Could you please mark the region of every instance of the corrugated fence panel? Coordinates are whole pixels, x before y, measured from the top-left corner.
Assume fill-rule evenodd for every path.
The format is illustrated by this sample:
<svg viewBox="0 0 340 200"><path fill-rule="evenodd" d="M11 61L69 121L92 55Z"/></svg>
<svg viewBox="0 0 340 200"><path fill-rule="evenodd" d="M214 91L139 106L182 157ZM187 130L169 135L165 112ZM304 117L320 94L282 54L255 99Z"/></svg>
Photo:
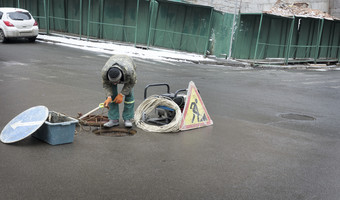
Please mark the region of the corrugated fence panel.
<svg viewBox="0 0 340 200"><path fill-rule="evenodd" d="M270 27L267 28L270 29L268 37L268 43L272 45L267 48L266 51L264 58L284 58L284 53L286 48L288 32L289 30L289 24L287 19L283 19L275 18L270 20L272 21L271 22Z"/></svg>
<svg viewBox="0 0 340 200"><path fill-rule="evenodd" d="M332 54L331 52L332 57L338 58L338 61L340 61L340 35L339 37L340 31L340 21L336 21L335 23L334 21L335 26L334 31L333 44L332 42L333 46L331 49Z"/></svg>
<svg viewBox="0 0 340 200"><path fill-rule="evenodd" d="M285 55L286 45L288 42L288 35L290 28L290 19L284 18L280 18L272 16L268 16L266 15L263 20L259 42L259 53L257 53L257 58L263 59L268 58L284 58Z"/></svg>
<svg viewBox="0 0 340 200"><path fill-rule="evenodd" d="M264 14L242 14L240 20L236 39L234 43L233 53L233 57L239 59L262 59L281 58L279 59L285 58L285 62L299 62L304 62L333 61L339 60L340 47L339 45L340 41L339 36L340 28L339 21L333 21L315 18L308 18L302 17L288 18Z"/></svg>
<svg viewBox="0 0 340 200"><path fill-rule="evenodd" d="M67 31L67 32L77 34L81 33L80 32L80 27L82 22L80 20L81 16L81 12L80 5L82 5L82 0L68 0L66 3L65 12L65 16L66 20L65 20Z"/></svg>
<svg viewBox="0 0 340 200"><path fill-rule="evenodd" d="M137 21L138 19L137 36L137 40L136 42L140 44L147 44L149 31L150 19L151 14L150 3L152 1L140 1L139 4L139 9L138 16Z"/></svg>
<svg viewBox="0 0 340 200"><path fill-rule="evenodd" d="M26 8L24 9L29 10L32 15L35 15L35 13L38 13L38 0L20 0L19 3L19 4L21 8Z"/></svg>
<svg viewBox="0 0 340 200"><path fill-rule="evenodd" d="M156 21L152 29L153 32L150 41L152 45L157 46L186 51L200 53L205 53L206 46L210 29L209 28L211 10L205 7L189 6L186 4L170 2L158 1L157 12L156 17Z"/></svg>
<svg viewBox="0 0 340 200"><path fill-rule="evenodd" d="M222 57L226 58L228 56L229 52L230 42L231 38L232 28L233 19L234 15L233 14L223 13L215 11L214 10L213 17L212 30L210 43L209 44L209 48L210 54L215 55L218 57Z"/></svg>
<svg viewBox="0 0 340 200"><path fill-rule="evenodd" d="M319 31L318 27L319 23L319 20L312 19L308 18L297 18L296 23L294 27L294 32L291 50L292 55L290 56L296 59L310 59L314 58L316 52L315 52L317 44L317 38Z"/></svg>
<svg viewBox="0 0 340 200"><path fill-rule="evenodd" d="M240 59L252 59L254 56L255 49L258 30L260 18L261 17L257 14L244 14L246 15L241 15L240 21L238 29L237 34L233 47L232 57Z"/></svg>
<svg viewBox="0 0 340 200"><path fill-rule="evenodd" d="M103 29L103 38L118 41L126 41L129 30L124 30L124 27L118 25L125 25L126 9L124 0L120 0L112 1L108 0L104 1L104 13L103 24L104 22ZM116 25L112 25L112 24L116 24Z"/></svg>
<svg viewBox="0 0 340 200"><path fill-rule="evenodd" d="M181 33L183 29L184 23L184 19L186 12L185 6L183 6L172 4L160 3L158 6L156 21L153 37L151 41L154 46L158 46L175 49L180 49L181 43ZM174 31L177 30L178 32Z"/></svg>
<svg viewBox="0 0 340 200"><path fill-rule="evenodd" d="M63 32L67 32L65 17L67 17L65 14L65 3L64 1L56 0L50 0L48 10L49 8L49 21L50 29L53 30Z"/></svg>
<svg viewBox="0 0 340 200"><path fill-rule="evenodd" d="M102 38L102 25L100 24L98 24L102 22L102 16L101 18L102 12L103 4L102 0L98 1L93 1L89 2L88 7L88 8L86 11L88 18L88 23L86 26L88 31L85 32L89 35L87 36L98 38Z"/></svg>
<svg viewBox="0 0 340 200"><path fill-rule="evenodd" d="M319 55L319 59L336 59L338 58L340 34L340 23L335 21L325 20L324 23L323 31L321 39Z"/></svg>
<svg viewBox="0 0 340 200"><path fill-rule="evenodd" d="M89 36L111 40L118 41L122 41L131 43L135 43L136 38L139 43L146 43L148 31L149 9L149 1L125 0L118 0L114 1L106 0L101 0L100 2L96 1L90 1L90 12L89 19L90 17L89 30ZM137 17L137 6L139 10L138 18ZM139 26L138 26L137 21L138 19Z"/></svg>
<svg viewBox="0 0 340 200"><path fill-rule="evenodd" d="M3 7L20 7L18 5L18 1L10 0L0 0L0 6Z"/></svg>

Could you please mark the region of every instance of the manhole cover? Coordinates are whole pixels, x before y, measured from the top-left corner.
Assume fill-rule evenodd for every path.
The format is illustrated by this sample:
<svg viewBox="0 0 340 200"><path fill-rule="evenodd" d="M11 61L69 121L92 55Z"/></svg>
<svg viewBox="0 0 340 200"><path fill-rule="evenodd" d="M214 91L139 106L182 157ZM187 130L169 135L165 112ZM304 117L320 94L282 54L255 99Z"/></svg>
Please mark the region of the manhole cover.
<svg viewBox="0 0 340 200"><path fill-rule="evenodd" d="M280 114L280 118L281 117L286 119L297 120L312 121L316 119L315 118L311 116L299 114L291 113L287 113L285 114Z"/></svg>
<svg viewBox="0 0 340 200"><path fill-rule="evenodd" d="M107 116L94 115L91 115L87 116L80 120L79 121L80 124L86 126L103 126L106 122L110 121L109 120ZM83 115L80 113L78 113L78 119Z"/></svg>
<svg viewBox="0 0 340 200"><path fill-rule="evenodd" d="M128 136L132 136L136 134L137 132L137 131L133 129L129 129L120 127L114 127L110 128L102 128L96 129L91 132L95 133L97 135L104 136L119 137Z"/></svg>

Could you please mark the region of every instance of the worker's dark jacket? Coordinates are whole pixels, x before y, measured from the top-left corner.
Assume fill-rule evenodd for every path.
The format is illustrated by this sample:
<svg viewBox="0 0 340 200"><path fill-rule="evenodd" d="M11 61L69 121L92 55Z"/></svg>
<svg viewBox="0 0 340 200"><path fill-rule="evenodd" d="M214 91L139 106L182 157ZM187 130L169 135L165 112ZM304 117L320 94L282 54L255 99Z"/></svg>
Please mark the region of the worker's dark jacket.
<svg viewBox="0 0 340 200"><path fill-rule="evenodd" d="M106 90L106 94L107 96L111 96L113 95L112 90L113 83L109 81L107 74L108 70L112 67L116 67L120 69L122 72L122 78L119 84L124 84L124 85L121 92L125 96L129 94L136 83L137 82L136 77L136 67L133 61L133 59L128 56L122 55L114 55L108 60L102 69L103 88ZM116 97L111 97L114 98Z"/></svg>

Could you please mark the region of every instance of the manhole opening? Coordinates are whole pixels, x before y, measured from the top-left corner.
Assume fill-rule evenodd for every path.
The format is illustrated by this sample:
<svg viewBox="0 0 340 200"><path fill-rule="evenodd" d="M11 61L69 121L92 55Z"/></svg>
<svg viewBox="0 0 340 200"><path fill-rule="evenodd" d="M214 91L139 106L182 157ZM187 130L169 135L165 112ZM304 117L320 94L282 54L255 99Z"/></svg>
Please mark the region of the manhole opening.
<svg viewBox="0 0 340 200"><path fill-rule="evenodd" d="M285 114L280 114L280 117L283 118L292 120L296 120L311 121L315 120L317 119L311 116L301 114L291 113L283 113Z"/></svg>
<svg viewBox="0 0 340 200"><path fill-rule="evenodd" d="M105 128L102 126L107 122L109 121L108 117L106 116L93 115L89 115L79 120L79 123L84 126L87 126L96 127L92 132L97 135L100 136L118 137L131 136L135 135L138 132L134 129L130 128L119 127ZM82 114L80 113L78 113L78 118L82 116Z"/></svg>

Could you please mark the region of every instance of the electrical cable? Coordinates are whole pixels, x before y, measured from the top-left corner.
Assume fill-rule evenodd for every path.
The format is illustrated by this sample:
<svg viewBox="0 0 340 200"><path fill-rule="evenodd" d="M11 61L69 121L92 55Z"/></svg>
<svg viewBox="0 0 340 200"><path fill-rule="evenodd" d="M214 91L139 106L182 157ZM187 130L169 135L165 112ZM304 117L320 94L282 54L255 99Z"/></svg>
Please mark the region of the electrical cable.
<svg viewBox="0 0 340 200"><path fill-rule="evenodd" d="M179 107L174 101L167 97L155 95L149 97L142 102L135 111L134 120L137 127L149 132L178 132L181 121L182 115L181 111ZM175 116L169 124L167 124L160 126L152 125L148 124L144 121L143 120L145 115L147 115L155 110L158 106L166 106L170 108L175 110L176 113Z"/></svg>

